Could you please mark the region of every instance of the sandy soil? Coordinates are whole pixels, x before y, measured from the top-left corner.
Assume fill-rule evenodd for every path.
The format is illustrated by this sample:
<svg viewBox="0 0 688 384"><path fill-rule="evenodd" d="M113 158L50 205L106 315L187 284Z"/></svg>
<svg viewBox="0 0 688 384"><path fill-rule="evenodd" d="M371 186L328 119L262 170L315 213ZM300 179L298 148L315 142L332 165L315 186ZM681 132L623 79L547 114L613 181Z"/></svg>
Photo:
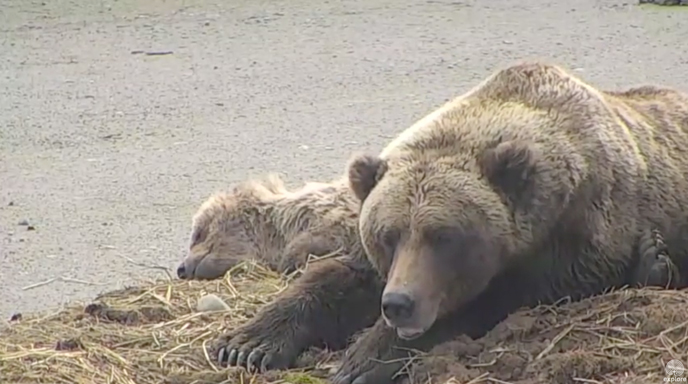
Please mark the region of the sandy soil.
<svg viewBox="0 0 688 384"><path fill-rule="evenodd" d="M37 310L96 294L162 272L133 265L127 259L174 268L184 253L191 215L205 196L245 177L280 169L294 181L329 178L342 170L352 151L380 149L391 137L445 100L466 90L497 67L522 58L546 57L563 63L601 86L615 87L647 82L668 83L688 90L688 46L685 8L638 6L626 0L582 0L574 2L530 0L456 1L447 0L251 1L174 0L50 1L3 0L0 10L0 286L0 315ZM170 52L166 55L146 55L146 52Z"/></svg>

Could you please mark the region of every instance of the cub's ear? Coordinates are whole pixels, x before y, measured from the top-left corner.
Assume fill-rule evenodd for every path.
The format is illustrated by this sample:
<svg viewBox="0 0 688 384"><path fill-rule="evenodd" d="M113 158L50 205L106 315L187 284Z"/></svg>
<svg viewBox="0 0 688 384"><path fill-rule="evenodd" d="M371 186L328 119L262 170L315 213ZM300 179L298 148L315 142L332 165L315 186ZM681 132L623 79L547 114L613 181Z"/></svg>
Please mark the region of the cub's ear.
<svg viewBox="0 0 688 384"><path fill-rule="evenodd" d="M359 200L363 202L384 175L387 170L387 162L377 157L363 154L354 156L349 162L347 169L349 182L349 186Z"/></svg>
<svg viewBox="0 0 688 384"><path fill-rule="evenodd" d="M508 196L514 198L520 198L530 187L534 181L532 177L535 173L537 169L536 161L537 155L529 145L525 143L512 141L499 143L496 147L487 150L483 153L480 163L483 173L490 183Z"/></svg>

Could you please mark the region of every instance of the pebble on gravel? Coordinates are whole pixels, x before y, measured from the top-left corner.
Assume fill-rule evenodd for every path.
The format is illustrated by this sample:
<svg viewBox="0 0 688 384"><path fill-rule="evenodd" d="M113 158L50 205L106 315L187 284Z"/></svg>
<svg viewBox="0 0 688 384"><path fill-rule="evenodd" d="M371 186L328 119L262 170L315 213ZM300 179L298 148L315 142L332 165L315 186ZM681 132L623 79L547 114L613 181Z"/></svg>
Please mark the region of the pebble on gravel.
<svg viewBox="0 0 688 384"><path fill-rule="evenodd" d="M209 294L202 297L198 300L197 307L197 312L203 312L226 311L230 309L230 307L223 300L216 295L212 294Z"/></svg>
<svg viewBox="0 0 688 384"><path fill-rule="evenodd" d="M28 221L24 219L25 220L20 220L18 223L19 226L27 226L29 225Z"/></svg>

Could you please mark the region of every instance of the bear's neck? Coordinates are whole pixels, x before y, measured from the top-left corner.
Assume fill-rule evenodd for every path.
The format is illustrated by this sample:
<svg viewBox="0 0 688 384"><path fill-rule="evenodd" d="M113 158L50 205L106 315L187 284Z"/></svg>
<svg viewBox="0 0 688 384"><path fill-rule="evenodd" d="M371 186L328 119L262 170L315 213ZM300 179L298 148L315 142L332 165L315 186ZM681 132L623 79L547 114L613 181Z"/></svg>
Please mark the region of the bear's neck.
<svg viewBox="0 0 688 384"><path fill-rule="evenodd" d="M281 198L252 215L249 226L254 235L258 252L257 259L275 265L279 262L288 244L300 234L309 230L314 225L314 221L317 217L315 210L312 205L286 198Z"/></svg>
<svg viewBox="0 0 688 384"><path fill-rule="evenodd" d="M358 203L348 188L348 184L345 179L341 178L326 184L322 184L319 188L305 188L298 191L280 196L266 204L260 217L255 218L257 225L253 227L261 233L256 233L257 239L261 239L259 246L260 254L270 260L277 260L283 256L286 247L300 235L318 230L327 229L326 217L342 216L342 222L338 225L340 229L358 221L353 221L346 215L346 211L355 211ZM357 243L357 237L352 235L352 242ZM350 230L355 233L355 227ZM336 210L336 216L332 212Z"/></svg>

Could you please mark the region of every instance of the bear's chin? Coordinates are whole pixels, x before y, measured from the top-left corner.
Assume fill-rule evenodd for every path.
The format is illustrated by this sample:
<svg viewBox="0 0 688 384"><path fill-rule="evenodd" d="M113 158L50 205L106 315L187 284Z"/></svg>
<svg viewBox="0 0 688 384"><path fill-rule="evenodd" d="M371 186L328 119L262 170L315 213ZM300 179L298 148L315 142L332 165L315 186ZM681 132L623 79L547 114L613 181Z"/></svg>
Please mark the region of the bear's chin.
<svg viewBox="0 0 688 384"><path fill-rule="evenodd" d="M412 340L416 339L424 334L426 331L425 329L409 328L397 328L396 330L398 337L404 340Z"/></svg>

